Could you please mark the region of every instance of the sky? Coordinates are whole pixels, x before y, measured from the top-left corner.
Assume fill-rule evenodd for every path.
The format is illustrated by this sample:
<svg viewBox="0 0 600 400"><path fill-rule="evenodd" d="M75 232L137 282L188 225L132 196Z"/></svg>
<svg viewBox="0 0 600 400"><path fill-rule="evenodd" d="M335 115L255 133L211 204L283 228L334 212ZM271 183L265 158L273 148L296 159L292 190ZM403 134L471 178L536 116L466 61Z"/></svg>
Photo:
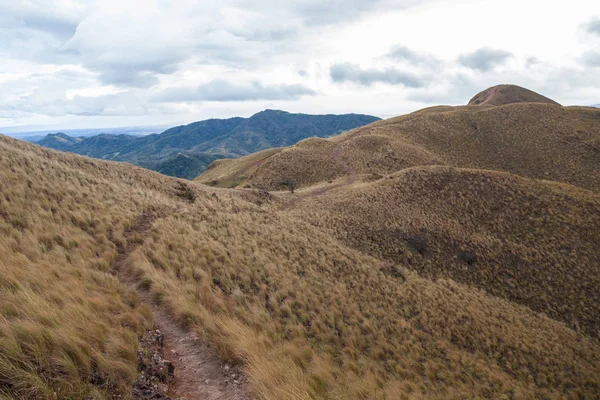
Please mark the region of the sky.
<svg viewBox="0 0 600 400"><path fill-rule="evenodd" d="M600 105L600 2L575 0L567 2L528 0L332 0L325 2L318 0L223 0L216 2L189 0L0 0L0 129L94 128L187 123L202 119L247 116L268 108L307 113L364 113L386 118L441 104L466 104L476 93L496 84L511 83L527 87L566 105Z"/></svg>

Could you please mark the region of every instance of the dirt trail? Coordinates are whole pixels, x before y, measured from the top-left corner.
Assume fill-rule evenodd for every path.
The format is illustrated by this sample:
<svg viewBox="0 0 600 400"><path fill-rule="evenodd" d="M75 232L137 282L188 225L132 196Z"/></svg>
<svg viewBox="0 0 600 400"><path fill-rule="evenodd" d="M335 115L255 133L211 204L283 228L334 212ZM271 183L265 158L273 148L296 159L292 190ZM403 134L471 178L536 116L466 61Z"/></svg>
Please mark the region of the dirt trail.
<svg viewBox="0 0 600 400"><path fill-rule="evenodd" d="M490 92L488 96L480 105L483 105L487 103L492 100L495 96L498 89L497 87L493 87L490 91Z"/></svg>
<svg viewBox="0 0 600 400"><path fill-rule="evenodd" d="M241 170L238 173L239 178L240 177L245 175L249 170L255 167L258 168L272 156L278 153L272 153L274 154L269 154L256 161L245 167Z"/></svg>
<svg viewBox="0 0 600 400"><path fill-rule="evenodd" d="M176 324L165 307L154 305L148 293L137 288L137 283L128 264L128 257L135 249L141 245L140 241L128 240L127 246L118 248L118 255L113 264L113 269L122 282L132 289L137 291L141 302L152 307L154 315L154 329L151 333L159 331L162 354L153 357L162 358L161 364L174 366L174 373L166 383L167 388L161 389L160 385L151 385L150 392L143 395L134 395L134 400L151 399L166 400L170 399L205 400L245 400L250 399L245 390L245 380L239 371L221 363L214 351L205 343L199 340L196 334ZM125 232L125 238L130 239L136 236L144 236L150 229L157 215L150 212L144 212L136 224Z"/></svg>

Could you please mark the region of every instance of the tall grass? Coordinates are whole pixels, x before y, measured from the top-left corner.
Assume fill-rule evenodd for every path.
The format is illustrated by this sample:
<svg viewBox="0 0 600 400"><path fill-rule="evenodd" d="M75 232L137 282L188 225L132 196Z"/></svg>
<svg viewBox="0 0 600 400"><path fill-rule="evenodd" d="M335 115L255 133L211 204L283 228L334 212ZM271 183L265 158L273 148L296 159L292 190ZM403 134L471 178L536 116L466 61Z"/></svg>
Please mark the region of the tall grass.
<svg viewBox="0 0 600 400"><path fill-rule="evenodd" d="M194 330L216 349L223 360L239 364L248 378L253 396L263 399L532 398L598 398L600 369L598 342L550 318L451 279L428 280L400 264L394 268L345 244L344 236L337 239L301 214L278 213L252 203L247 193L188 184L195 202L182 198L179 181L133 167L48 151L0 136L0 397L35 399L128 397L136 371L137 336L152 323L152 309L136 302L136 294L119 282L111 270L119 246L127 245L123 234L146 209L158 210L160 215L139 248L127 258L140 290L148 290L157 306L168 308L177 322Z"/></svg>

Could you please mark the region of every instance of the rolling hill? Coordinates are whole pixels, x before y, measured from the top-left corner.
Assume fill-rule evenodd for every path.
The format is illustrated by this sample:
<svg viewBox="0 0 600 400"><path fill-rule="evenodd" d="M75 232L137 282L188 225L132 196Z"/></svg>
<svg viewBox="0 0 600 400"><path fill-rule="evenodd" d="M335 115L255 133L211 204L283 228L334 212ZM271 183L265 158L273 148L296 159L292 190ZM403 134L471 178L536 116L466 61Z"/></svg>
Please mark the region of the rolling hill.
<svg viewBox="0 0 600 400"><path fill-rule="evenodd" d="M107 160L124 161L170 175L188 179L192 179L201 174L212 161L225 157L238 157L266 149L291 145L307 137L328 137L378 120L378 118L364 115L351 114L343 115L316 115L296 114L275 110L265 110L247 118L211 119L169 129L162 133L143 136L101 134L87 138L74 138L62 133L50 134L36 143L49 148Z"/></svg>
<svg viewBox="0 0 600 400"><path fill-rule="evenodd" d="M198 180L205 183L216 181L237 182L272 190L279 189L282 181L293 180L299 188L344 179L374 180L405 168L423 165L445 165L464 168L488 169L509 172L525 177L568 183L598 192L600 188L600 115L598 109L589 107L562 107L554 103L540 102L519 103L529 95L529 91L519 92L514 86L509 92L501 88L495 94L504 97L500 106L484 106L434 107L372 124L329 139L311 139L273 153L266 158L256 155L261 161L249 168L244 157L236 160L216 161ZM514 95L514 101L507 97L506 93Z"/></svg>
<svg viewBox="0 0 600 400"><path fill-rule="evenodd" d="M447 278L472 286L543 313L593 337L600 338L600 303L596 295L600 282L600 229L600 197L590 192L568 185L528 179L507 173L437 166L407 168L379 181L332 190L322 196L308 197L296 206L294 212L351 246L395 265L404 265L432 279Z"/></svg>
<svg viewBox="0 0 600 400"><path fill-rule="evenodd" d="M597 110L540 103L431 108L363 127L330 139L310 137L289 148L274 148L232 160L218 160L198 179L215 187L169 177L131 165L58 152L0 135L0 398L49 399L184 398L253 399L453 399L476 398L521 399L594 399L600 397L600 258L600 199L594 174L598 128ZM296 193L279 190L282 177L296 180Z"/></svg>

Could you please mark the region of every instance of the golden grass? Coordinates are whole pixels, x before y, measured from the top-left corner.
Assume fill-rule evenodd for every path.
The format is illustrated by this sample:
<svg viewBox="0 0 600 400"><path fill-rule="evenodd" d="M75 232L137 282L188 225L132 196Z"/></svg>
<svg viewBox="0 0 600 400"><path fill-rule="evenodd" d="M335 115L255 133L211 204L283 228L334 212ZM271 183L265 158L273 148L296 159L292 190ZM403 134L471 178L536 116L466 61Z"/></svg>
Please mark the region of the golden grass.
<svg viewBox="0 0 600 400"><path fill-rule="evenodd" d="M600 392L599 342L533 310L448 278L431 280L397 264L391 265L355 249L330 235L330 227L320 228L303 213L287 215L253 203L256 199L247 191L216 189L188 183L197 200L193 203L179 197L180 181L124 164L110 163L50 151L0 136L0 379L0 397L34 399L127 397L129 385L135 377L137 336L152 319L149 307L140 307L135 296L109 271L125 231L147 209L160 213L143 243L128 259L141 288L149 290L155 302L169 308L176 320L194 330L215 347L222 358L240 364L249 379L253 395L261 399L535 398L597 398Z"/></svg>
<svg viewBox="0 0 600 400"><path fill-rule="evenodd" d="M592 337L600 338L600 303L596 294L600 292L600 196L568 185L532 180L500 172L458 169L436 166L407 169L377 182L340 189L303 202L295 213L320 228L328 231L349 245L384 260L407 266L425 276L444 277L483 289L490 293L524 305L553 317Z"/></svg>
<svg viewBox="0 0 600 400"><path fill-rule="evenodd" d="M229 188L234 185L237 186L246 180L249 176L253 175L256 170L266 159L282 150L282 148L274 148L265 150L246 156L235 159L222 159L214 161L201 176L197 180L205 184L216 187Z"/></svg>
<svg viewBox="0 0 600 400"><path fill-rule="evenodd" d="M107 170L105 175L92 161L42 150L0 137L0 393L10 397L39 399L101 397L127 392L136 374L137 335L151 320L151 311L124 300L131 297L110 272L111 262L115 255L115 245L111 242L121 240L123 230L135 215L135 196L140 203L145 194L124 189L129 186L122 182L109 183L110 175L119 176Z"/></svg>
<svg viewBox="0 0 600 400"><path fill-rule="evenodd" d="M507 396L560 398L577 395L570 388L577 388L582 396L593 397L598 393L598 343L542 315L450 280L429 281L401 267L397 277L377 260L360 255L302 222L255 211L249 208L234 214L210 210L189 220L173 217L161 220L134 260L138 273L153 281L151 292L170 304L178 318L199 327L206 338L217 344L223 357L243 363L258 397L268 399L330 398L398 398L419 393L424 398L502 397Z"/></svg>

